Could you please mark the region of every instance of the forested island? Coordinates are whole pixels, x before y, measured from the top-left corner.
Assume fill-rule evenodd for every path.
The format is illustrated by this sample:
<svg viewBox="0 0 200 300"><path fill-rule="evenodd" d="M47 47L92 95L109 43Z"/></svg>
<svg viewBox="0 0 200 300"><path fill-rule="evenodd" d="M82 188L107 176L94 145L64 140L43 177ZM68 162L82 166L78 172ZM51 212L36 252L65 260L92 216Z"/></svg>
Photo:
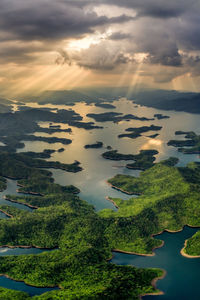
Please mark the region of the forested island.
<svg viewBox="0 0 200 300"><path fill-rule="evenodd" d="M96 122L109 122L107 121L116 122L114 123L119 122L125 120L132 120L147 121L154 120L153 118L151 119L144 117L140 117L130 114L123 115L122 113L114 112L107 112L105 113L98 113L100 114L91 113L87 114L87 117L93 118Z"/></svg>
<svg viewBox="0 0 200 300"><path fill-rule="evenodd" d="M195 163L191 163L186 167L177 167L173 166L177 163L177 158L171 158L156 164L145 171L141 173L139 177L135 177L127 175L117 175L108 181L113 187L130 194L135 194L141 196L131 198L125 201L121 199L110 198L116 205L119 208L117 212L107 209L102 210L99 214L107 223L107 234L112 244L112 248L120 251L152 255L152 249L162 245L161 241L152 237L154 235L165 230L172 232L180 230L187 224L191 226L200 226L199 213L200 213L199 198L200 166Z"/></svg>
<svg viewBox="0 0 200 300"><path fill-rule="evenodd" d="M119 139L120 138L126 137L134 139L142 135L140 134L145 132L152 131L158 131L162 129L162 126L151 125L149 126L144 126L136 128L132 128L132 127L125 129L126 132L130 132L131 133L126 133L118 135Z"/></svg>
<svg viewBox="0 0 200 300"><path fill-rule="evenodd" d="M185 241L185 243L184 247L181 251L182 255L183 255L190 258L200 258L200 231L197 231L192 237Z"/></svg>
<svg viewBox="0 0 200 300"><path fill-rule="evenodd" d="M200 154L200 136L198 135L194 132L188 132L178 131L174 133L177 135L185 135L185 140L170 140L168 143L169 146L173 146L178 148L178 151L183 153L186 154ZM185 148L186 147L188 148Z"/></svg>
<svg viewBox="0 0 200 300"><path fill-rule="evenodd" d="M94 208L78 197L79 190L73 186L62 186L54 183L51 172L36 167L45 165L46 161L23 154L1 153L0 158L1 162L0 174L4 177L10 177L18 179L19 191L28 195L6 195L7 200L27 205L35 209L34 213L25 211L11 206L1 205L0 209L9 215L10 219L0 219L0 246L15 247L37 247L55 250L36 255L0 256L0 273L5 275L15 280L23 281L28 284L40 287L50 287L57 286L60 288L32 298L37 299L70 299L77 298L114 299L120 299L124 297L128 299L137 299L140 294L159 292L151 284L152 280L163 275L163 271L156 269L142 269L126 266L118 266L108 262L113 245L107 233L108 221L95 213ZM1 288L1 294L6 299L30 299L29 295L25 293Z"/></svg>
<svg viewBox="0 0 200 300"><path fill-rule="evenodd" d="M47 128L39 126L37 123L41 121L46 122L51 122L67 124L75 127L82 128L87 130L96 129L100 129L104 127L98 126L91 122L82 122L82 117L73 110L57 110L57 112L53 112L43 109L29 108L24 111L18 111L14 113L1 113L0 124L0 141L6 145L4 146L0 146L0 150L11 151L16 151L17 148L23 148L25 144L21 141L43 141L49 143L55 143L57 142L65 144L70 144L72 140L68 138L46 137L33 135L33 133L38 132L43 132L51 134L57 132L65 132L69 134L71 133L71 128L62 129L60 128Z"/></svg>
<svg viewBox="0 0 200 300"><path fill-rule="evenodd" d="M95 103L95 106L98 107L104 108L107 109L113 109L117 107L113 105L108 103L102 103L104 102L100 103Z"/></svg>
<svg viewBox="0 0 200 300"><path fill-rule="evenodd" d="M95 142L97 143L91 144L87 144L83 147L86 149L93 148L99 149L97 148L102 148L103 147L103 143L99 141Z"/></svg>
<svg viewBox="0 0 200 300"><path fill-rule="evenodd" d="M156 158L154 156L159 153L158 152L157 150L141 150L139 154L122 154L117 152L119 151L115 150L112 150L105 152L102 154L103 158L111 160L119 161L122 160L128 161L126 160L133 160L134 162L126 165L127 168L132 169L144 170L149 168L152 167Z"/></svg>

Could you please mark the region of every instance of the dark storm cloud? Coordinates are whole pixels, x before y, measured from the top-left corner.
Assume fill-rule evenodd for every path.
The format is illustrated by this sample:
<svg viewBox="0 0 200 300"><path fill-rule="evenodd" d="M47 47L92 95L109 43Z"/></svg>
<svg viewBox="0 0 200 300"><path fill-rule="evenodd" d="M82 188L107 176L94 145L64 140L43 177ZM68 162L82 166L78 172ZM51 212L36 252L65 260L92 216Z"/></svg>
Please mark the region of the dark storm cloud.
<svg viewBox="0 0 200 300"><path fill-rule="evenodd" d="M78 5L81 5L90 3L90 5L99 5L103 3L109 5L115 5L120 7L124 7L133 9L137 12L138 16L148 16L156 18L171 18L180 16L188 10L194 5L198 5L199 1L200 0L189 0L191 1L185 0L100 0L92 1L94 0L88 1L84 1L79 0L74 2Z"/></svg>
<svg viewBox="0 0 200 300"><path fill-rule="evenodd" d="M130 39L132 37L131 34L119 32L116 32L112 33L109 37L110 40L121 41L119 40Z"/></svg>
<svg viewBox="0 0 200 300"><path fill-rule="evenodd" d="M75 5L75 6L63 1L37 0L32 1L26 0L27 1L18 0L20 1L10 0L0 0L0 30L13 35L13 38L24 40L61 39L78 36L88 33L92 33L95 27L99 26L125 22L131 19L129 16L123 15L117 17L109 18L105 16L99 16L93 11L86 11ZM77 5L78 2L74 1Z"/></svg>

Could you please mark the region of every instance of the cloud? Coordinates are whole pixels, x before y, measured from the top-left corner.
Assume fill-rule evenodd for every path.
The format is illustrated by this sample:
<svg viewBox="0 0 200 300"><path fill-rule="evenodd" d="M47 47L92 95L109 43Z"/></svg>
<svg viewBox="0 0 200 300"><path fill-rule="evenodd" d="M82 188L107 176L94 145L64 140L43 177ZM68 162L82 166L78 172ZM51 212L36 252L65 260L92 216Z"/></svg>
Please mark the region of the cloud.
<svg viewBox="0 0 200 300"><path fill-rule="evenodd" d="M68 64L70 67L72 63L69 55L65 50L61 49L58 50L58 55L55 61L56 64L61 65Z"/></svg>
<svg viewBox="0 0 200 300"><path fill-rule="evenodd" d="M92 10L88 11L78 7L76 2L76 6L60 0L56 1L51 0L36 0L32 1L28 0L1 0L0 5L0 30L7 33L14 39L27 40L61 39L80 36L87 33L92 33L95 27L117 23L118 24L131 20L131 16L121 15L117 17L109 18L105 16L99 16Z"/></svg>
<svg viewBox="0 0 200 300"><path fill-rule="evenodd" d="M124 7L131 8L137 11L137 13L138 17L142 17L145 16L162 19L173 18L179 17L189 10L192 6L199 2L197 1L199 0L190 0L192 1L184 0L151 0L118 0L105 0L104 3L117 5L121 7ZM102 1L96 1L96 3L102 3Z"/></svg>
<svg viewBox="0 0 200 300"><path fill-rule="evenodd" d="M114 69L120 65L124 65L125 64L134 62L134 59L129 54L118 50L120 49L111 47L108 41L104 41L96 45L92 45L89 49L84 49L80 51L73 54L72 56L73 62L82 67L89 69L97 70L102 71L109 71Z"/></svg>
<svg viewBox="0 0 200 300"><path fill-rule="evenodd" d="M138 62L142 74L147 74L157 82L168 82L185 73L195 76L200 76L200 0L194 0L76 0L0 0L0 65L13 63L20 66L27 65L55 65L66 65L73 68L90 69L91 73L114 74L129 70L130 76L134 74ZM73 44L74 40L78 40L77 44ZM70 46L70 43L77 46ZM136 57L142 58L137 60Z"/></svg>
<svg viewBox="0 0 200 300"><path fill-rule="evenodd" d="M110 40L114 40L116 41L120 40L129 39L131 38L131 34L119 32L113 32L109 37Z"/></svg>

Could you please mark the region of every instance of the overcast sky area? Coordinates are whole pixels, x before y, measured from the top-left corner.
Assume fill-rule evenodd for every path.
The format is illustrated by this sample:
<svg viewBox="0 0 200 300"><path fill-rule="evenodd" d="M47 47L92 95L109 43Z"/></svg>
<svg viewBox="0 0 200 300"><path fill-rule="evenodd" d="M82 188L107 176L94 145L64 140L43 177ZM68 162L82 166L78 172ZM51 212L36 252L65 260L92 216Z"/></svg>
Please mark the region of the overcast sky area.
<svg viewBox="0 0 200 300"><path fill-rule="evenodd" d="M159 88L196 91L200 91L200 0L96 0L91 1L86 0L0 0L0 85L1 93L9 94L32 93L52 89L69 89L84 86L125 86Z"/></svg>

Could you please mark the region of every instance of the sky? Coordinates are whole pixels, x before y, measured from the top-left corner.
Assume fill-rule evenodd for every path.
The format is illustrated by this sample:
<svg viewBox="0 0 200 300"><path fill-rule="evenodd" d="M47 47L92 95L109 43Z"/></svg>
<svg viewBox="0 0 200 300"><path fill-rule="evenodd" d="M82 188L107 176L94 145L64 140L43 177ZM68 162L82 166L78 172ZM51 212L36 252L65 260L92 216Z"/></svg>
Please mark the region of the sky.
<svg viewBox="0 0 200 300"><path fill-rule="evenodd" d="M34 93L39 93L45 90L72 89L78 87L128 86L129 88L144 87L196 91L200 91L200 0L80 0L0 0L0 94L15 95Z"/></svg>

